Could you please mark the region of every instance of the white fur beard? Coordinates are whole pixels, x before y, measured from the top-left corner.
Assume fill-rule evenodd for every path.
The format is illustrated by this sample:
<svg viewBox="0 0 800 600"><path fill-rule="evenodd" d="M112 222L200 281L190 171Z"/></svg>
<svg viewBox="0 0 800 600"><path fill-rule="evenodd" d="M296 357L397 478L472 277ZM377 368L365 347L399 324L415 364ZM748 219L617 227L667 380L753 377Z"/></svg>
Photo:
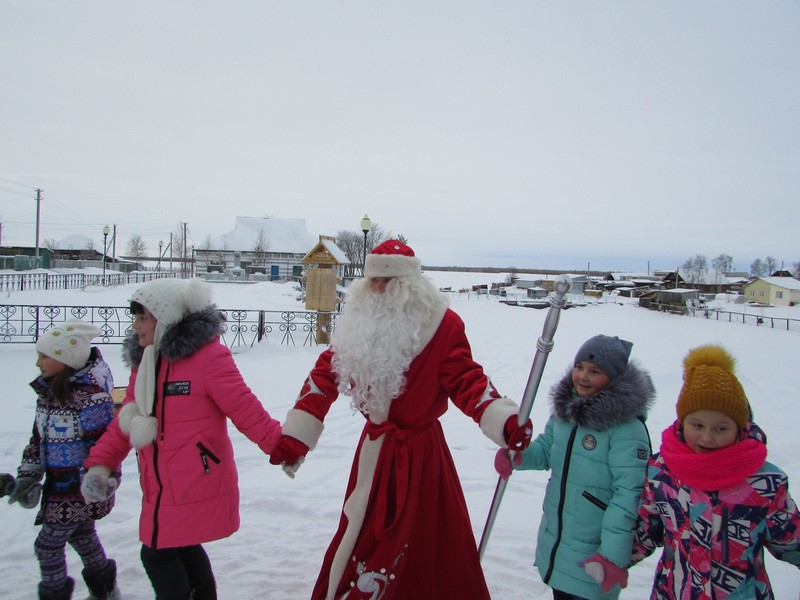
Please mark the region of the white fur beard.
<svg viewBox="0 0 800 600"><path fill-rule="evenodd" d="M401 291L390 283L384 293L374 294L368 287L369 280L365 279L353 284L342 316L338 320L330 343L334 352L333 367L338 377L340 392L351 396L353 408L367 414L372 410L387 413L390 402L405 389L405 373L419 351L419 332L422 326L421 315L408 315L398 303Z"/></svg>

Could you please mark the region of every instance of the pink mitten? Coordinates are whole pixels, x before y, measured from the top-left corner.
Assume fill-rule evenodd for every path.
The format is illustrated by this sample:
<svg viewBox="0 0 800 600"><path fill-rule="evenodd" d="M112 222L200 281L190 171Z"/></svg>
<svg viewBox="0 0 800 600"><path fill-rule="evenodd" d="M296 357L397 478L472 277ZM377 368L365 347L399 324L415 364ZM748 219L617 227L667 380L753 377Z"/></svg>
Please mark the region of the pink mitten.
<svg viewBox="0 0 800 600"><path fill-rule="evenodd" d="M495 456L494 465L496 470L502 479L507 480L513 471L513 467L514 465L519 466L522 462L522 455L516 452L513 459L513 465L509 450L506 448L499 448Z"/></svg>
<svg viewBox="0 0 800 600"><path fill-rule="evenodd" d="M596 553L583 561L582 565L584 569L600 586L602 591L606 593L610 591L614 585L618 585L623 589L627 586L628 576L628 569L623 567L619 567L598 553Z"/></svg>

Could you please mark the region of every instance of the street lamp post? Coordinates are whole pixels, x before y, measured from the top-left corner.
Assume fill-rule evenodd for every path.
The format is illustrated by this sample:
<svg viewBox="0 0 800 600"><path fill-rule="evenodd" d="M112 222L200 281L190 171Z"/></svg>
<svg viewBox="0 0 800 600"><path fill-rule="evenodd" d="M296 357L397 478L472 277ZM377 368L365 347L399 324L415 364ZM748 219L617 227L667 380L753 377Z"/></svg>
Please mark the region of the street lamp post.
<svg viewBox="0 0 800 600"><path fill-rule="evenodd" d="M367 251L367 236L372 227L372 223L367 214L365 214L360 223L361 229L364 235L363 255L362 266L362 278L365 274L364 270L365 268L365 263Z"/></svg>
<svg viewBox="0 0 800 600"><path fill-rule="evenodd" d="M160 272L160 267L162 255L163 240L159 240L158 247L159 245L159 255L157 265L157 271Z"/></svg>
<svg viewBox="0 0 800 600"><path fill-rule="evenodd" d="M106 265L107 243L107 238L110 232L110 229L108 225L105 225L102 231L104 238L103 264L103 285L105 285Z"/></svg>

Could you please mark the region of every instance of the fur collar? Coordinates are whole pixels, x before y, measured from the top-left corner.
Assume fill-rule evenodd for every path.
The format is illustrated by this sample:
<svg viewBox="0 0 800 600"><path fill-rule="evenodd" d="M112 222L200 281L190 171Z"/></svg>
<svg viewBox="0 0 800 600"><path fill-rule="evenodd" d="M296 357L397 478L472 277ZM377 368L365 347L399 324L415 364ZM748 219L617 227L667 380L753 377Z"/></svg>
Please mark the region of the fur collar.
<svg viewBox="0 0 800 600"><path fill-rule="evenodd" d="M159 354L170 360L175 360L190 356L200 348L215 337L224 334L225 328L226 316L213 305L204 310L187 315L183 320L166 328L162 337L159 348ZM144 350L139 344L135 333L131 333L123 343L123 361L128 368L138 367L141 362Z"/></svg>
<svg viewBox="0 0 800 600"><path fill-rule="evenodd" d="M582 398L574 394L572 380L572 368L569 369L560 382L553 386L550 395L554 417L580 426L599 431L603 431L612 427L629 421L635 417L646 418L647 412L655 399L655 389L649 373L632 361L624 373L611 385L593 397Z"/></svg>

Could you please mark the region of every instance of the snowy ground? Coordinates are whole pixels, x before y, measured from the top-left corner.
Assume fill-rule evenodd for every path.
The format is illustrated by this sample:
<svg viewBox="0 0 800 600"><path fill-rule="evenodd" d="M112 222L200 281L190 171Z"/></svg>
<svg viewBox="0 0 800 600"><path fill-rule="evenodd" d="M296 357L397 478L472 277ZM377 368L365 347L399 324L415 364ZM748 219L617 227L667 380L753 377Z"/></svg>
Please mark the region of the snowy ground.
<svg viewBox="0 0 800 600"><path fill-rule="evenodd" d="M754 407L756 419L769 436L769 459L788 472L796 498L800 498L800 414L796 406L800 375L797 366L800 332L657 313L638 308L635 301L617 299L563 311L532 416L537 434L548 417L546 390L564 373L581 342L598 332L619 336L634 342L633 357L652 373L659 397L648 424L656 447L662 430L674 419L674 405L681 382L681 359L689 348L702 343L723 343L739 360L738 374ZM323 437L294 480L290 480L238 432L232 430L240 474L242 529L232 537L206 546L213 563L222 599L256 598L290 600L308 598L324 552L337 524L345 485L362 418L351 413L346 398L332 408ZM547 472L516 473L510 481L482 564L494 598L535 600L552 598L532 564ZM454 296L451 305L465 320L475 357L483 364L500 391L518 399L523 392L546 311L507 306L485 296ZM235 356L245 378L273 415L282 420L321 348L286 347L263 343ZM3 417L0 423L0 471L14 472L33 423L34 394L26 385L36 375L33 345L0 344L3 386ZM127 600L152 599L152 590L140 564L137 530L140 496L133 453L123 465L125 477L114 512L97 526L109 555L118 561L121 590ZM492 466L494 448L473 422L453 408L443 418L443 426L457 464L472 517L476 540L480 538L497 479ZM32 548L37 529L32 526L34 512L2 504L3 543L0 549L3 577L0 598L34 598L38 571ZM220 308L300 309L291 284L260 283L253 285L215 284L215 297ZM124 305L135 285L115 288L2 294L0 303ZM800 570L768 557L767 567L778 599L798 599ZM436 284L456 288L505 280L502 274L430 272ZM648 597L655 556L631 570L630 583L621 598L640 600ZM128 381L118 345L101 347L120 386ZM70 573L80 580L80 563L72 550L67 551ZM800 308L773 309L766 309L781 317L800 318ZM75 598L85 595L83 581L78 581ZM743 310L742 305L731 305L724 309Z"/></svg>

